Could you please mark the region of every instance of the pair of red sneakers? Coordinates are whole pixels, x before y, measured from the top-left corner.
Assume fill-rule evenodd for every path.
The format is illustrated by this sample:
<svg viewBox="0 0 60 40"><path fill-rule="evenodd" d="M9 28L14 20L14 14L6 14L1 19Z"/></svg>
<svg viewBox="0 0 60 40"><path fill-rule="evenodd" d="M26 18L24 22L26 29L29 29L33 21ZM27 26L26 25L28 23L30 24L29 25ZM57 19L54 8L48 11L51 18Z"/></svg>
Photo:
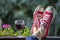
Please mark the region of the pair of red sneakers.
<svg viewBox="0 0 60 40"><path fill-rule="evenodd" d="M32 29L31 30L33 35L39 28L43 27L46 28L46 32L45 32L43 37L46 37L48 34L50 26L51 23L54 18L55 14L54 13L54 8L52 6L48 6L45 10L44 12L44 7L40 5L38 6L37 6L33 14L34 19L33 22Z"/></svg>

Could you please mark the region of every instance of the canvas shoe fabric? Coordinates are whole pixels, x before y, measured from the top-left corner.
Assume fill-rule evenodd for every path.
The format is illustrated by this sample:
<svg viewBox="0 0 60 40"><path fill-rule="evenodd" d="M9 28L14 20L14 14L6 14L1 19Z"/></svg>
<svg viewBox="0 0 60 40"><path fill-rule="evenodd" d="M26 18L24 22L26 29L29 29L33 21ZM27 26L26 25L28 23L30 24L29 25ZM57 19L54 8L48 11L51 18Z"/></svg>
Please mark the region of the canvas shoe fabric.
<svg viewBox="0 0 60 40"><path fill-rule="evenodd" d="M36 27L38 29L40 27L40 23L41 23L39 19L38 21L37 15L39 14L43 14L44 8L40 5L38 6L37 6L33 14L33 19L34 17L33 22L33 24L31 29L32 35L34 33L33 28Z"/></svg>
<svg viewBox="0 0 60 40"><path fill-rule="evenodd" d="M55 14L54 13L54 8L52 6L48 6L43 14L42 21L41 20L41 25L40 26L44 28L46 28L46 33L42 36L45 37L49 34L48 33L50 28L50 25L53 19Z"/></svg>

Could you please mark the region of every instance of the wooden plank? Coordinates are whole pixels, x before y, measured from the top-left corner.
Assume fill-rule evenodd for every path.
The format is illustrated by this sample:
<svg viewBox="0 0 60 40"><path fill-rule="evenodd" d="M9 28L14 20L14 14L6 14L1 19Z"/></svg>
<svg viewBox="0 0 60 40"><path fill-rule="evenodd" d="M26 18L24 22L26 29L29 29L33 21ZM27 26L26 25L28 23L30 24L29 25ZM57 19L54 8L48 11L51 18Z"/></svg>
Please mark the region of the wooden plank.
<svg viewBox="0 0 60 40"><path fill-rule="evenodd" d="M27 38L25 37L10 37L6 36L8 37L0 37L0 40L25 40ZM60 37L54 36L49 36L46 38L41 39L43 40L60 40Z"/></svg>

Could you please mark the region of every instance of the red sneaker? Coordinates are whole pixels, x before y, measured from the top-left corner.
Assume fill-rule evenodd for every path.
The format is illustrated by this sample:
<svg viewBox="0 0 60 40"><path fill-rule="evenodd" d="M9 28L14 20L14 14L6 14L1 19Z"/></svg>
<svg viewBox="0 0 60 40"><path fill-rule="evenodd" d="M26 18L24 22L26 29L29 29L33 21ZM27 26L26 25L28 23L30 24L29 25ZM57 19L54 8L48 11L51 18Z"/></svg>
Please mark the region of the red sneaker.
<svg viewBox="0 0 60 40"><path fill-rule="evenodd" d="M44 26L45 29L46 27L46 32L43 37L46 37L48 34L48 30L49 32L50 25L54 17L54 13L52 12L54 12L54 8L52 6L48 6L45 11L43 15L42 21L43 19L42 26Z"/></svg>
<svg viewBox="0 0 60 40"><path fill-rule="evenodd" d="M38 6L37 6L33 14L34 21L35 20L37 19L37 14L43 14L44 10L44 8L40 5Z"/></svg>
<svg viewBox="0 0 60 40"><path fill-rule="evenodd" d="M37 6L33 14L33 19L34 17L33 22L33 24L31 29L32 35L34 32L34 27L36 27L36 29L39 27L41 26L36 26L40 24L41 23L37 23L41 21L38 21L38 18L40 20L42 17L44 9L40 4L39 6Z"/></svg>

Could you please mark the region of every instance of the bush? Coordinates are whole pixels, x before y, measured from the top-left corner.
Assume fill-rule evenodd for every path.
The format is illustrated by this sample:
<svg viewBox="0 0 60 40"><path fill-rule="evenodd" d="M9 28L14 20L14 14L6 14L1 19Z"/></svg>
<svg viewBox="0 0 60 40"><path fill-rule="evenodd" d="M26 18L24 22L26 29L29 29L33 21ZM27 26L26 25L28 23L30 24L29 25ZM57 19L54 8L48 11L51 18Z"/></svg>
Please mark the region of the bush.
<svg viewBox="0 0 60 40"><path fill-rule="evenodd" d="M21 36L26 37L31 35L29 27L25 26L25 28L15 32L14 31L12 28L6 28L2 31L1 29L0 31L0 37L3 36L3 37L6 36Z"/></svg>

